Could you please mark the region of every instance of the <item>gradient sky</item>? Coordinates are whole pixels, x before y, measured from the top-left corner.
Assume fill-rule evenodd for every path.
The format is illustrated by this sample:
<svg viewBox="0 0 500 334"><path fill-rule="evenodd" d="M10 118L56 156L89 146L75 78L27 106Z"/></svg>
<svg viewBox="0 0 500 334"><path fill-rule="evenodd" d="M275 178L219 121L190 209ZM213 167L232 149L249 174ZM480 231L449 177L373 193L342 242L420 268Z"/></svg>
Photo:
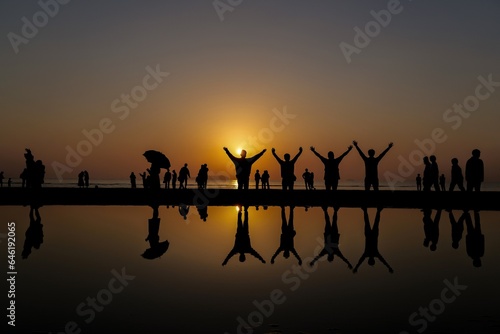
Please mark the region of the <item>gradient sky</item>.
<svg viewBox="0 0 500 334"><path fill-rule="evenodd" d="M400 158L407 159L418 147L414 141L431 138L433 129L442 128L447 138L434 149L442 172L449 176L451 157L457 157L463 168L473 148L481 149L488 181L500 181L499 135L500 86L467 117L447 123L443 117L448 109L474 95L481 76L500 83L500 2L493 0L467 1L401 1L399 14L392 15L391 21L348 63L339 46L342 42L354 45L355 27L361 28L374 19L370 12L386 9L389 1L246 1L224 13L221 21L212 1L72 1L60 7L58 13L15 53L7 34L22 34L23 16L33 23L33 16L42 9L37 1L3 0L0 5L0 28L2 32L0 90L1 121L0 166L6 177L17 177L24 167L23 149L29 147L46 166L48 179L56 176L52 164L56 161L66 165L67 146L75 149L85 137L81 131L97 128L102 119L109 119L115 131L104 135L101 143L63 178L74 179L80 170L87 169L92 178L127 178L131 171L142 172L149 166L142 154L145 150L156 149L166 153L177 171L186 161L194 175L201 164L208 163L211 173L235 173L221 147L227 146L234 153L238 147L247 148L251 156L266 147L268 151L253 169L270 169L271 177L277 179L280 171L269 150L274 147L280 156L287 152L295 154L300 145L306 150L296 165L297 176L307 167L315 172L319 181L322 177L323 165L308 149L312 144L324 156L330 149L339 156L355 138L365 151L372 147L379 153L393 140L395 146L382 162L379 171L381 179L387 170L397 175ZM157 67L171 74L123 119L113 112L112 103L142 83L148 66ZM341 163L341 179L363 179L363 163L354 150ZM275 115L272 110L284 110L296 116L269 140L265 136ZM419 165L407 178L411 180L424 169ZM255 146L248 143L249 137L261 138Z"/></svg>

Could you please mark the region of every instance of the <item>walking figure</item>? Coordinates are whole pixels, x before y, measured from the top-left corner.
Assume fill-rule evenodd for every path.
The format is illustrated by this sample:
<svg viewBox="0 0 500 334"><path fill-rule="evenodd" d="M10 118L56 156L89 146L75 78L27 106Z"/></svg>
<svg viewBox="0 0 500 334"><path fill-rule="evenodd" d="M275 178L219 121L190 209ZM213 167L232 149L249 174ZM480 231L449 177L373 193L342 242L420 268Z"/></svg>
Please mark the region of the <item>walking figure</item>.
<svg viewBox="0 0 500 334"><path fill-rule="evenodd" d="M435 155L431 155L429 158L431 165L430 173L431 177L431 186L434 186L435 191L440 191L441 189L439 183L439 170L438 165L436 161L436 157Z"/></svg>
<svg viewBox="0 0 500 334"><path fill-rule="evenodd" d="M442 173L439 179L439 183L441 188L441 191L446 191L445 186L445 175L443 174Z"/></svg>
<svg viewBox="0 0 500 334"><path fill-rule="evenodd" d="M297 160L302 152L302 148L300 146L299 151L295 157L290 161L290 154L286 153L284 156L284 160L280 159L275 152L275 148L272 148L272 153L273 155L280 165L281 169L282 185L282 190L293 190L294 182L296 181L296 177L294 174L294 167Z"/></svg>
<svg viewBox="0 0 500 334"><path fill-rule="evenodd" d="M135 176L134 172L131 172L130 176L129 176L130 178L131 188L134 189L136 188L136 174Z"/></svg>
<svg viewBox="0 0 500 334"><path fill-rule="evenodd" d="M293 214L294 207L290 205L290 210L288 224L286 218L285 208L283 205L281 208L281 217L282 221L280 241L280 245L274 254L271 259L271 264L274 264L276 258L280 252L283 252L283 258L288 259L291 253L295 256L298 261L298 264L301 265L302 261L300 257L296 251L294 245L294 238L296 234L293 223L294 221L294 212Z"/></svg>
<svg viewBox="0 0 500 334"><path fill-rule="evenodd" d="M417 174L416 180L417 190L417 191L421 191L422 189L422 179L420 175L421 174Z"/></svg>
<svg viewBox="0 0 500 334"><path fill-rule="evenodd" d="M324 166L324 178L325 186L326 190L333 190L333 191L337 190L338 184L340 177L339 169L339 165L343 158L352 150L352 146L349 146L347 150L343 154L337 158L334 157L334 153L331 151L328 152L328 158L324 157L317 152L313 146L309 147L313 153L323 162Z"/></svg>
<svg viewBox="0 0 500 334"><path fill-rule="evenodd" d="M449 189L450 192L454 190L456 184L461 191L465 191L465 189L463 183L464 179L461 167L458 164L458 158L454 158L450 161L452 162L451 175L451 180L450 184Z"/></svg>
<svg viewBox="0 0 500 334"><path fill-rule="evenodd" d="M190 178L190 174L187 163L185 163L183 167L180 169L178 178L179 184L179 189L187 189L187 179Z"/></svg>
<svg viewBox="0 0 500 334"><path fill-rule="evenodd" d="M237 183L238 183L238 189L248 189L249 183L249 179L250 177L252 164L256 162L266 151L266 149L262 150L261 152L254 156L249 158L245 158L247 153L246 150L241 150L240 159L231 154L228 149L224 146L224 150L235 166Z"/></svg>
<svg viewBox="0 0 500 334"><path fill-rule="evenodd" d="M467 161L466 166L466 172L465 170L467 185L467 191L475 191L480 192L481 184L484 180L484 166L483 162L480 158L480 150L474 149L472 152L472 157Z"/></svg>
<svg viewBox="0 0 500 334"><path fill-rule="evenodd" d="M388 146L379 156L375 157L375 149L368 149L368 158L359 147L357 141L352 141L359 154L363 160L365 164L365 178L364 182L365 186L365 191L369 191L372 185L375 191L379 191L378 165L380 161L392 147L394 143L390 142Z"/></svg>

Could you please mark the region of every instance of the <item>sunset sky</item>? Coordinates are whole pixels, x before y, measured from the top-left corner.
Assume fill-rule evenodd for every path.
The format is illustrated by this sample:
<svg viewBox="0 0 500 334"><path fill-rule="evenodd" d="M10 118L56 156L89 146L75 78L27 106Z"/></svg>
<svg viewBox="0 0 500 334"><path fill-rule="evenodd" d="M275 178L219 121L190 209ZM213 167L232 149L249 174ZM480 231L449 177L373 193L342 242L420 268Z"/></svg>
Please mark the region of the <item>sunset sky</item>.
<svg viewBox="0 0 500 334"><path fill-rule="evenodd" d="M493 0L465 1L449 0L377 1L289 1L215 1L70 1L64 5L54 0L25 1L3 0L0 5L0 27L3 37L1 45L0 105L1 109L0 169L8 177L17 178L24 167L23 149L28 148L45 164L48 178L56 178L55 165L64 170L60 175L63 179L75 179L79 171L86 169L94 179L127 178L131 171L142 172L149 166L141 153L154 148L166 154L177 171L186 162L194 175L201 164L207 163L211 174L228 173L234 177L234 168L222 149L226 145L235 155L238 148L246 148L251 156L266 147L269 151L254 165L254 169L268 169L273 179L279 179L279 166L270 153L273 146L281 157L287 152L294 156L301 145L305 151L295 166L298 177L306 167L314 171L319 182L323 174L323 166L308 148L313 145L324 156L330 150L340 156L355 139L365 152L372 147L379 153L392 141L394 146L378 168L382 182L387 171L411 181L424 168L420 165L406 173L399 164L419 155L421 150L415 141L427 143L424 149L436 155L440 168L449 178L452 157L457 157L463 169L474 147L481 150L486 172L486 181L500 181L499 135L500 113L500 2ZM363 179L363 162L353 150L340 165L341 179ZM67 161L68 149L86 152L80 158ZM95 144L86 141L85 131L92 133ZM101 137L93 129L106 130ZM466 103L461 111L453 106ZM353 52L346 57L346 46ZM368 27L368 35L359 36ZM44 7L51 15L41 13Z"/></svg>

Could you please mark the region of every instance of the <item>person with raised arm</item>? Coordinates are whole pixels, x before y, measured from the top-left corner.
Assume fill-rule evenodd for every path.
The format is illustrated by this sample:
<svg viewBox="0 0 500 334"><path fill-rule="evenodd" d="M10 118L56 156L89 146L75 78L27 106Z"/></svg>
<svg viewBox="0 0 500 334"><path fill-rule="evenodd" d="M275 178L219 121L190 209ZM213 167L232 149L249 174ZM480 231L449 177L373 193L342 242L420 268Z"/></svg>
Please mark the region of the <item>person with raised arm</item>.
<svg viewBox="0 0 500 334"><path fill-rule="evenodd" d="M324 157L317 152L313 146L310 147L311 151L323 162L324 166L324 176L325 186L326 190L337 190L338 184L340 177L339 169L339 165L342 160L352 149L352 144L342 155L337 158L334 157L334 153L331 151L328 152L328 158Z"/></svg>
<svg viewBox="0 0 500 334"><path fill-rule="evenodd" d="M296 251L294 245L294 239L296 232L294 229L293 221L294 213L293 214L294 207L290 205L290 211L289 215L288 224L286 218L285 207L282 205L281 210L282 225L281 228L280 245L274 254L271 259L271 264L274 264L276 258L282 251L284 259L288 259L291 253L295 256L298 261L298 264L301 265L302 261L300 257Z"/></svg>
<svg viewBox="0 0 500 334"><path fill-rule="evenodd" d="M331 223L330 222L329 215L327 211L327 207L323 207L325 221L324 238L324 247L320 252L308 265L312 266L322 257L326 255L329 262L333 261L335 255L341 259L347 264L349 269L353 268L350 262L343 255L339 248L339 242L340 236L337 223L338 217L338 213L339 207L334 207L334 212Z"/></svg>
<svg viewBox="0 0 500 334"><path fill-rule="evenodd" d="M367 208L363 207L362 209L364 214L364 222L365 226L364 230L365 238L365 249L357 264L353 270L353 273L357 273L359 268L366 258L368 258L368 264L372 267L375 263L375 258L378 258L388 269L390 273L394 272L392 268L381 255L378 249L378 241L379 231L380 215L382 208L378 206L373 227L370 227L370 223Z"/></svg>
<svg viewBox="0 0 500 334"><path fill-rule="evenodd" d="M230 153L226 146L223 149L234 164L236 171L236 177L238 184L238 189L248 189L251 170L252 164L256 162L266 151L266 149L263 150L255 156L248 158L246 156L247 153L246 150L242 150L239 158L235 157L234 155Z"/></svg>
<svg viewBox="0 0 500 334"><path fill-rule="evenodd" d="M241 206L239 206L237 222L237 231L235 235L235 242L233 247L223 262L221 266L225 266L230 259L235 255L239 253L239 262L245 262L246 258L245 254L249 254L259 259L263 263L267 262L253 249L251 245L249 233L248 216L248 208L246 205L244 208L244 221L242 221L242 210Z"/></svg>
<svg viewBox="0 0 500 334"><path fill-rule="evenodd" d="M354 146L363 160L365 164L365 178L364 183L366 191L369 191L372 185L375 191L379 190L378 168L378 164L380 161L392 147L394 143L390 142L388 146L379 156L375 157L375 149L368 149L368 158L359 147L357 141L353 141Z"/></svg>
<svg viewBox="0 0 500 334"><path fill-rule="evenodd" d="M272 153L275 158L281 166L282 188L284 190L293 190L294 183L297 177L294 174L294 169L295 163L301 154L302 152L302 147L300 147L298 152L294 158L290 161L290 154L286 153L284 156L284 160L280 159L275 152L275 148L272 148Z"/></svg>

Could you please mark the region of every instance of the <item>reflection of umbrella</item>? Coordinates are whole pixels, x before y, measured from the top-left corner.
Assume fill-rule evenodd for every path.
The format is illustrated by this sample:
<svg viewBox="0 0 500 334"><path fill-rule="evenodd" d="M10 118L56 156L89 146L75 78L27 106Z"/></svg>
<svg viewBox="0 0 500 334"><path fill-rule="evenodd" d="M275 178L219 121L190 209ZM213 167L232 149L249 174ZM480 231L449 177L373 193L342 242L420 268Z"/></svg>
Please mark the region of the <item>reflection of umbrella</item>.
<svg viewBox="0 0 500 334"><path fill-rule="evenodd" d="M146 249L142 255L143 258L148 259L153 259L161 257L168 249L169 247L169 243L166 239L165 241L159 243L155 245L150 248Z"/></svg>
<svg viewBox="0 0 500 334"><path fill-rule="evenodd" d="M158 165L159 168L162 168L169 169L171 165L169 159L162 153L158 151L152 150L147 150L143 155L147 160L150 163Z"/></svg>

